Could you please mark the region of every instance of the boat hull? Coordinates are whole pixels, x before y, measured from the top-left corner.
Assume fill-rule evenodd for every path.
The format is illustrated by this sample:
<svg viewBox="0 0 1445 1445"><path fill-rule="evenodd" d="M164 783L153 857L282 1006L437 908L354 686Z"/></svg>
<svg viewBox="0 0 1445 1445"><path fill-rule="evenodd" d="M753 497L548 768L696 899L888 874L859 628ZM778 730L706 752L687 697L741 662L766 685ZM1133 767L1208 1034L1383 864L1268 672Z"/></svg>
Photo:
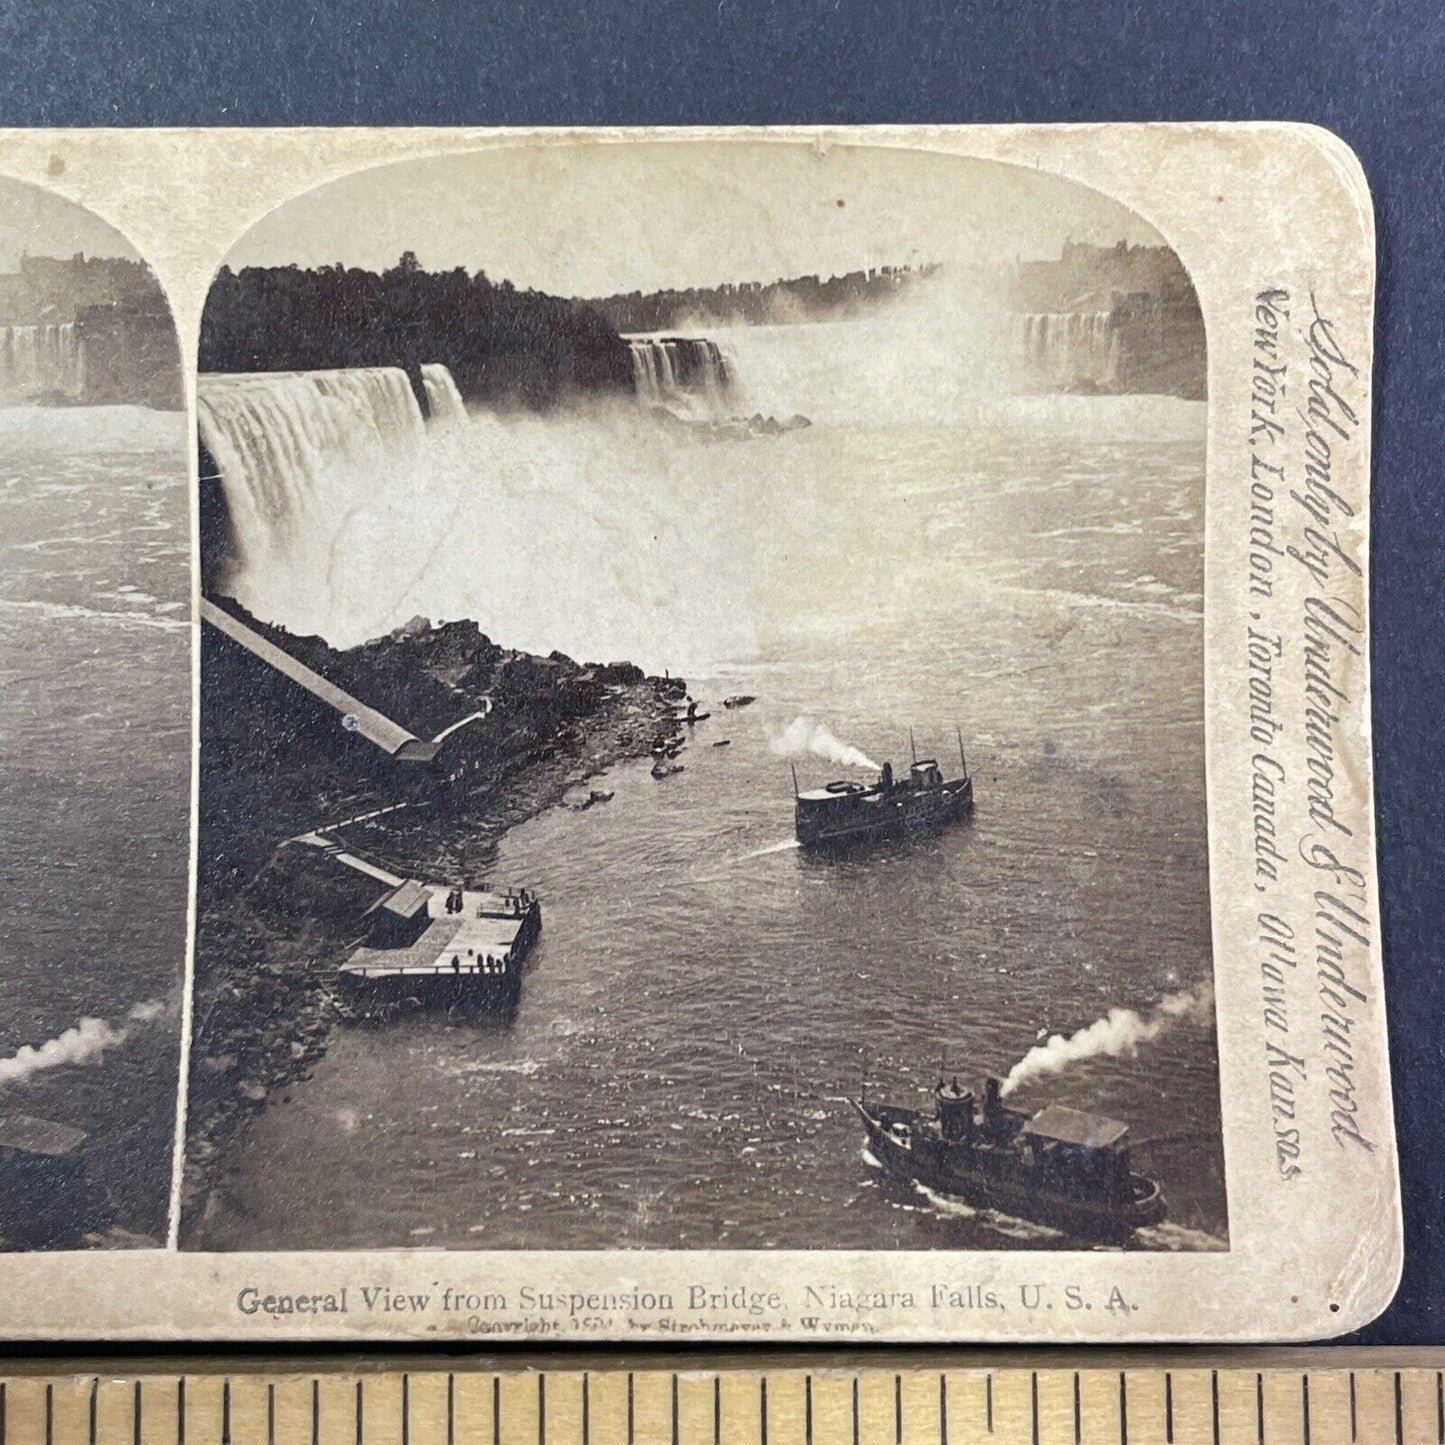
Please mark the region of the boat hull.
<svg viewBox="0 0 1445 1445"><path fill-rule="evenodd" d="M991 1210L1056 1229L1074 1237L1105 1242L1123 1242L1138 1228L1163 1221L1168 1210L1161 1191L1156 1190L1151 1199L1141 1202L1108 1202L1047 1190L1025 1177L1023 1168L1010 1168L1006 1158L984 1165L981 1154L938 1146L924 1139L913 1145L901 1143L877 1116L855 1103L866 1127L870 1152L887 1175L960 1201L974 1208Z"/></svg>
<svg viewBox="0 0 1445 1445"><path fill-rule="evenodd" d="M862 808L840 809L838 817L808 818L798 815L795 830L797 840L802 847L819 851L843 850L884 841L926 836L970 815L974 807L972 779L949 784L933 793L910 794L900 790L895 798Z"/></svg>

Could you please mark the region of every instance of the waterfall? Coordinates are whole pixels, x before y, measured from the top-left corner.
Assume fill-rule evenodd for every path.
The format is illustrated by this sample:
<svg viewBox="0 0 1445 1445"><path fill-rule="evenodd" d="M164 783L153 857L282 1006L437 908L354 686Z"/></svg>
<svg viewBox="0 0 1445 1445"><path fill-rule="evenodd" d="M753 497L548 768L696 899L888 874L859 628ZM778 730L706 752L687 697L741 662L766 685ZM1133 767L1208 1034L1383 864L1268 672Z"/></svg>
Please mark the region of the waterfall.
<svg viewBox="0 0 1445 1445"><path fill-rule="evenodd" d="M718 344L710 339L639 335L624 337L630 348L635 394L644 404L672 409L688 409L700 404L712 413L718 411L725 400L731 381L728 365Z"/></svg>
<svg viewBox="0 0 1445 1445"><path fill-rule="evenodd" d="M420 368L432 424L447 426L467 421L468 417L462 397L454 379L446 366L441 364L423 364Z"/></svg>
<svg viewBox="0 0 1445 1445"><path fill-rule="evenodd" d="M0 328L0 401L28 400L54 394L79 400L85 385L83 348L72 323L17 325Z"/></svg>
<svg viewBox="0 0 1445 1445"><path fill-rule="evenodd" d="M767 508L775 519L787 508L770 500L776 479L766 466L738 473L722 448L679 446L673 431L632 405L560 407L545 414L474 406L465 425L426 424L406 373L396 370L199 376L197 396L202 472L200 500L206 591L231 596L263 620L346 647L383 635L415 616L475 620L492 638L545 655L556 647L580 659L631 657L656 670L751 654L756 645L752 599L758 552L755 518ZM700 467L728 482L698 494Z"/></svg>
<svg viewBox="0 0 1445 1445"><path fill-rule="evenodd" d="M1079 389L1108 390L1117 383L1119 355L1119 332L1109 311L1031 314L1021 318L1020 352L1028 383L1045 390L1066 391Z"/></svg>
<svg viewBox="0 0 1445 1445"><path fill-rule="evenodd" d="M200 439L218 468L234 539L242 554L232 562L285 573L314 568L318 559L303 550L329 515L329 528L357 506L356 478L373 476L377 465L397 464L416 455L426 431L421 412L405 372L398 367L296 373L200 374L197 396Z"/></svg>

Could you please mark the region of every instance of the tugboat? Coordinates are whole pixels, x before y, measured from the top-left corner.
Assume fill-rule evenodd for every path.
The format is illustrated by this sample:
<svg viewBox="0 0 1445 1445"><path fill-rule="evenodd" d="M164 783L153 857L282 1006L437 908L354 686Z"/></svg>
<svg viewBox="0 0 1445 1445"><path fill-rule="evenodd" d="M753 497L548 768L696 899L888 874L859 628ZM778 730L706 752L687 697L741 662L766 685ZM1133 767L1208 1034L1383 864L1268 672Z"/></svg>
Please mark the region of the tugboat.
<svg viewBox="0 0 1445 1445"><path fill-rule="evenodd" d="M915 753L906 777L895 780L891 763L885 762L876 785L868 786L853 780L834 781L817 790L799 791L794 769L795 813L795 836L801 847L817 849L840 848L931 831L969 815L973 809L973 787L959 733L960 777L946 780L936 759L919 759Z"/></svg>
<svg viewBox="0 0 1445 1445"><path fill-rule="evenodd" d="M1079 1238L1120 1243L1140 1227L1163 1221L1168 1207L1159 1181L1130 1169L1126 1123L1054 1104L1032 1115L1005 1107L998 1078L986 1079L981 1110L976 1110L974 1092L960 1088L957 1078L936 1086L934 1115L895 1106L869 1107L862 1099L851 1101L865 1124L870 1152L888 1174L980 1207L1040 1223Z"/></svg>

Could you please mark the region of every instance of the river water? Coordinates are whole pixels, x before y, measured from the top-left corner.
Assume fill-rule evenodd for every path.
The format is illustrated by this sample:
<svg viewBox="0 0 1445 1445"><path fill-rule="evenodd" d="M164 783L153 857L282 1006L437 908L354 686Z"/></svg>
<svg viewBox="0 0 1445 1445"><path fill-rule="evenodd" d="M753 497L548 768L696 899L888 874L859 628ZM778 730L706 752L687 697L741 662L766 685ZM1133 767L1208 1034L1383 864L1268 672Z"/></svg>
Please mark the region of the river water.
<svg viewBox="0 0 1445 1445"><path fill-rule="evenodd" d="M185 417L130 408L19 408L0 410L0 723L6 741L0 797L0 873L6 904L0 926L0 1113L37 1116L87 1131L86 1165L110 1191L122 1229L158 1241L165 1233L177 1089L179 996L185 958L190 761L190 563ZM39 1060L9 1062L21 1048L49 1045Z"/></svg>
<svg viewBox="0 0 1445 1445"><path fill-rule="evenodd" d="M466 479L474 511L490 489L522 560L475 568L473 594L458 596L455 571L378 576L397 610L468 615L505 643L683 668L710 718L693 728L682 772L656 782L642 763L612 770L608 805L545 814L508 835L493 876L540 892L545 925L512 1023L459 1026L431 1016L338 1031L314 1076L268 1106L228 1155L192 1247L265 1249L424 1246L459 1248L1062 1248L1070 1240L883 1182L866 1157L847 1094L921 1104L941 1065L977 1087L985 1073L1005 1073L1046 1032L1071 1033L1116 1007L1148 1012L1164 995L1207 986L1211 973L1203 754L1202 611L1205 406L1162 397L939 398L880 366L867 403L830 381L828 336L810 338L810 385L794 339L762 332L725 339L744 411L811 415L814 426L783 435L703 441L647 421L664 442L619 438L605 417L520 423L474 418ZM1147 1248L1204 1248L1227 1233L1212 1007L1123 1058L1092 1059L1019 1089L1020 1106L1056 1101L1128 1119L1171 1200L1171 1223L1139 1240ZM907 763L908 729L952 771L959 723L975 780L977 816L932 840L846 859L813 859L791 847L792 781L776 740L800 716L819 722L875 759ZM454 527L448 464L433 455L427 494L441 525ZM808 757L796 763L805 786L839 776L838 765ZM570 478L551 469L526 483L538 455L573 460ZM758 702L728 711L720 699L744 692ZM266 613L263 579L247 601Z"/></svg>

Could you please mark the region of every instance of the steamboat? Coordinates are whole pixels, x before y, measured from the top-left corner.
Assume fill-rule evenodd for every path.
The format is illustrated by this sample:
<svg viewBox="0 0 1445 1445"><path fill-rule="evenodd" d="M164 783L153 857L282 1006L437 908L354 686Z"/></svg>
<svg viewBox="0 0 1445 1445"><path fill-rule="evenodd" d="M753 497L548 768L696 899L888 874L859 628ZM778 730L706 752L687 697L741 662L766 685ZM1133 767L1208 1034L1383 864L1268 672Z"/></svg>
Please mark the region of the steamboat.
<svg viewBox="0 0 1445 1445"><path fill-rule="evenodd" d="M968 816L973 810L973 788L959 732L960 776L947 780L937 759L919 759L914 751L912 764L903 778L895 778L891 763L885 761L876 784L869 786L851 779L831 782L818 789L799 791L794 769L795 835L800 846L811 849L838 849L927 833Z"/></svg>
<svg viewBox="0 0 1445 1445"><path fill-rule="evenodd" d="M851 1101L864 1122L870 1152L887 1174L982 1208L1041 1223L1081 1239L1121 1243L1140 1227L1160 1223L1168 1210L1160 1182L1131 1169L1126 1123L1060 1105L1050 1105L1032 1115L1003 1105L1000 1080L990 1077L985 1084L981 1108L976 1108L974 1092L960 1087L957 1078L936 1085L934 1114L893 1106L870 1107L863 1099Z"/></svg>

